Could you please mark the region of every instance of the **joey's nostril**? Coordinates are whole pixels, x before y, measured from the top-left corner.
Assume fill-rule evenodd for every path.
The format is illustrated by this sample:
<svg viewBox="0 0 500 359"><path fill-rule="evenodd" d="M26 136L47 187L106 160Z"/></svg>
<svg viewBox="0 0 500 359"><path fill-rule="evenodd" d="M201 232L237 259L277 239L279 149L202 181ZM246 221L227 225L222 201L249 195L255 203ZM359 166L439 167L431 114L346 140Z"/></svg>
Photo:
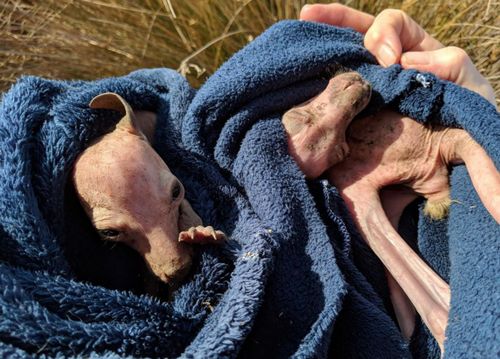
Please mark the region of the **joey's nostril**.
<svg viewBox="0 0 500 359"><path fill-rule="evenodd" d="M174 201L181 197L183 193L183 187L180 181L176 180L172 187L171 194L172 201Z"/></svg>
<svg viewBox="0 0 500 359"><path fill-rule="evenodd" d="M172 192L172 198L175 199L180 195L180 187L177 183L176 185L174 185Z"/></svg>

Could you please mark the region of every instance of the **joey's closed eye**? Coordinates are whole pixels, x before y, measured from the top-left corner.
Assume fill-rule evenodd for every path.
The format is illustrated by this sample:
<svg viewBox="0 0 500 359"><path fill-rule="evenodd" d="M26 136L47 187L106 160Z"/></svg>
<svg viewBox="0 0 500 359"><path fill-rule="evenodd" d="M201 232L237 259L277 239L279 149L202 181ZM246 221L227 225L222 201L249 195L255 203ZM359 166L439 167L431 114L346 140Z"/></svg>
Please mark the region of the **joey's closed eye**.
<svg viewBox="0 0 500 359"><path fill-rule="evenodd" d="M113 229L99 229L101 230L97 230L98 234L104 239L114 240L115 239L120 235L120 231Z"/></svg>

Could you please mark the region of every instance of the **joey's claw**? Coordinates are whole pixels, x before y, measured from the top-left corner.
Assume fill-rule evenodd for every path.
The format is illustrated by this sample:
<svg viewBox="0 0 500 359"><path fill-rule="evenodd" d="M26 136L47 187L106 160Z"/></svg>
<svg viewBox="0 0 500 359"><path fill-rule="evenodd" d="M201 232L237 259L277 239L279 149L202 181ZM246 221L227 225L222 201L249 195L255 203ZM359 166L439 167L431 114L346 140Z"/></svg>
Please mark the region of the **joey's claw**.
<svg viewBox="0 0 500 359"><path fill-rule="evenodd" d="M215 231L213 227L211 226L207 226L206 228L205 226L205 231L213 240L217 240Z"/></svg>
<svg viewBox="0 0 500 359"><path fill-rule="evenodd" d="M222 231L216 230L215 233L216 238L219 243L227 240L227 237L226 236Z"/></svg>
<svg viewBox="0 0 500 359"><path fill-rule="evenodd" d="M222 231L216 230L211 226L203 227L205 226L197 226L195 227L190 227L187 231L183 231L179 233L179 241L192 244L220 244L226 240L226 236Z"/></svg>

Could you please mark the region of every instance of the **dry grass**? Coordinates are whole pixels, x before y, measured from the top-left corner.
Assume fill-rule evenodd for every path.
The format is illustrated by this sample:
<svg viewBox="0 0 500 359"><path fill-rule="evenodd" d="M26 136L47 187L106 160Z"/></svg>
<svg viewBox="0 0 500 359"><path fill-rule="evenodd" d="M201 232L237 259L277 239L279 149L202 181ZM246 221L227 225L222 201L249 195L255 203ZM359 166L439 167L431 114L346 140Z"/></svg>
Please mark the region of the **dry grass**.
<svg viewBox="0 0 500 359"><path fill-rule="evenodd" d="M166 67L177 68L186 75L193 85L198 86L228 57L276 21L286 18L297 18L300 8L309 1L296 0L108 0L5 0L0 8L0 91L4 91L22 74L34 74L52 78L73 79L90 79L124 74L134 69L148 67ZM426 1L406 0L402 1L388 0L379 1L360 0L342 2L359 9L375 14L387 7L403 9L418 21L433 35L446 44L465 48L482 73L493 84L498 98L500 94L500 2L489 0L478 1L472 0L459 1L449 0Z"/></svg>

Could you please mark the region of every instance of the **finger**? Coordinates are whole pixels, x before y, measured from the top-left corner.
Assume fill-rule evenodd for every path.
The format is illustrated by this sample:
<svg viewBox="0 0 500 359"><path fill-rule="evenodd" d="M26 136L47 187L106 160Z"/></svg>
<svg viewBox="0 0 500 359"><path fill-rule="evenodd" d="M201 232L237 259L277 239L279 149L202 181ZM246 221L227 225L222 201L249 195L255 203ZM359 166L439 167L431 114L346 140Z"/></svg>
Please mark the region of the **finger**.
<svg viewBox="0 0 500 359"><path fill-rule="evenodd" d="M389 66L399 62L402 53L408 51L435 50L444 47L441 43L433 38L428 34L414 20L401 10L388 9L381 12L374 20L373 24L366 33L364 43L367 49L376 56L377 60L384 66Z"/></svg>
<svg viewBox="0 0 500 359"><path fill-rule="evenodd" d="M374 17L368 14L343 5L334 3L335 4L323 4L305 5L301 10L299 18L302 20L318 22L324 23L341 27L349 27L364 34L372 24Z"/></svg>
<svg viewBox="0 0 500 359"><path fill-rule="evenodd" d="M478 93L495 105L495 95L491 86L488 82L478 71L467 54L463 49L456 47L447 47L432 51L416 52L406 52L401 59L401 64L403 68L431 72L442 79L450 81L469 89Z"/></svg>

